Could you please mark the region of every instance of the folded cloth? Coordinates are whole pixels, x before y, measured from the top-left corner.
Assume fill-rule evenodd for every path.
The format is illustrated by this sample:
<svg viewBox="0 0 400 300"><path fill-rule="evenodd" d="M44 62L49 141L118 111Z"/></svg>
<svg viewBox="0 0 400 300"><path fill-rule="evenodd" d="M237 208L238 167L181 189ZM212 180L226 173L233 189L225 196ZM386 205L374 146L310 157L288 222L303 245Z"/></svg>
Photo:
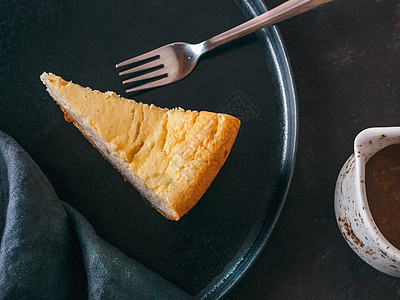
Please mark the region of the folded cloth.
<svg viewBox="0 0 400 300"><path fill-rule="evenodd" d="M0 131L0 232L1 236L0 253L0 299L74 299L78 298L103 299L187 299L191 297L180 289L134 260L126 256L119 250L97 236L93 228L84 217L77 212L74 208L60 200L46 177L28 154L10 137Z"/></svg>

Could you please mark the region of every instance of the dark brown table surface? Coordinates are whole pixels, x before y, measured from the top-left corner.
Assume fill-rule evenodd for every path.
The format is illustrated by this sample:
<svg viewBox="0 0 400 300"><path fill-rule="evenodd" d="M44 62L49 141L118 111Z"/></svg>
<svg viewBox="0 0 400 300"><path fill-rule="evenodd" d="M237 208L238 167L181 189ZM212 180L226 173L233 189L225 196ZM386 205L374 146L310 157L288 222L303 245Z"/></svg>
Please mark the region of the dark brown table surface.
<svg viewBox="0 0 400 300"><path fill-rule="evenodd" d="M400 122L400 0L336 0L315 10L278 24L292 67L298 96L299 116L299 134L298 153L294 175L287 200L272 236L259 257L245 276L227 295L227 299L400 299L400 280L380 273L365 263L349 248L339 232L334 215L334 187L339 170L352 152L354 137L363 129L376 126L398 126ZM82 31L80 27L74 28L74 19L68 20L71 13L77 19L81 13L74 8L84 2L58 1L19 1L15 3L3 1L0 5L0 47L9 57L0 57L1 64L3 105L0 112L7 116L6 108L24 102L23 108L10 110L13 114L18 113L15 123L0 118L0 128L17 139L38 162L59 190L63 181L59 180L54 167L45 160L46 156L41 154L40 136L33 136L29 140L23 138L31 135L28 125L35 124L54 126L62 122L61 117L39 122L38 113L49 112L59 108L50 105L48 96L37 77L45 69L49 71L63 70L63 74L76 74L83 78L91 78L91 74L101 74L92 78L97 84L92 86L119 87L121 91L120 79L113 75L106 78L98 69L109 75L116 71L111 63L98 64L98 59L114 61L116 56L114 52L102 53L100 48L98 56L92 56L98 49L93 48L87 53L77 47L88 32L84 31L77 40L72 33ZM52 27L34 35L38 28L44 28L48 13L58 25L69 24L70 35L62 31L53 31ZM65 60L58 63L51 47L62 49L72 62L89 60L86 64L77 64L69 69ZM212 60L204 60L203 67L198 69L189 82L206 71ZM71 38L66 47L53 36L55 32ZM77 139L80 149L91 149L95 160L98 154L83 140ZM172 41L162 39L164 32L150 38L158 43ZM273 8L284 0L265 0L268 7ZM138 42L143 51L149 48L149 38ZM227 18L220 23L221 28L228 28L234 20ZM113 172L112 167L105 162L99 168ZM35 45L49 51L43 53L29 45ZM71 126L69 135L80 136ZM97 19L88 30L101 25ZM114 174L113 180L120 182L119 174ZM204 1L203 7L215 2ZM146 25L155 32L158 27ZM96 8L101 7L103 1L98 1ZM168 33L175 37L173 27ZM178 82L172 89L179 90ZM193 6L199 2L191 1ZM34 106L30 101L36 101Z"/></svg>
<svg viewBox="0 0 400 300"><path fill-rule="evenodd" d="M380 273L362 261L347 245L340 233L336 224L333 205L334 187L339 170L352 151L354 137L365 128L379 126L398 126L400 121L400 0L355 0L351 1L337 0L313 11L281 23L278 27L285 42L294 73L299 103L299 147L292 185L283 211L271 238L260 256L248 273L228 295L228 299L400 299L400 280ZM284 1L267 0L266 4L271 8Z"/></svg>

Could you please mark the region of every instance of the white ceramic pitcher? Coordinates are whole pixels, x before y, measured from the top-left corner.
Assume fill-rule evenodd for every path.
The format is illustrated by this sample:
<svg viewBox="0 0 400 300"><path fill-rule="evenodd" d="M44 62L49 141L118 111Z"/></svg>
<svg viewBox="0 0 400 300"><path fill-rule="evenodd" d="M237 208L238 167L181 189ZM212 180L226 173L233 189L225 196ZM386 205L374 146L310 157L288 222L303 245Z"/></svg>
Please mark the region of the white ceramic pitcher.
<svg viewBox="0 0 400 300"><path fill-rule="evenodd" d="M335 210L337 223L343 236L352 249L366 262L378 270L392 276L400 277L400 250L396 248L382 235L374 221L370 211L367 199L365 181L365 167L368 160L376 153L380 150L390 145L400 143L400 127L384 127L380 128L370 128L363 131L356 136L354 143L354 152L345 163L340 172L337 181L335 191Z"/></svg>

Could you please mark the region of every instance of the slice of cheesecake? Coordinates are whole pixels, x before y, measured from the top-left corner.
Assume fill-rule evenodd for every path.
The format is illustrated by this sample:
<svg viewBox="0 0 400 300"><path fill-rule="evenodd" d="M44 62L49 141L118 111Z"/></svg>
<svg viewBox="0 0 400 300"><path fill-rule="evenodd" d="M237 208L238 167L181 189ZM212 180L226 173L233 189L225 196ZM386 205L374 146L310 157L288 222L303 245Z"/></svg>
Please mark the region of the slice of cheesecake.
<svg viewBox="0 0 400 300"><path fill-rule="evenodd" d="M141 103L121 97L113 92L104 93L92 90L64 80L60 77L53 74L43 73L40 78L46 86L48 91L64 112L66 120L73 123L83 134L157 210L170 219L177 220L195 205L205 192L224 163L235 140L240 124L238 119L229 115L202 111L201 112L185 110L178 108L171 110Z"/></svg>

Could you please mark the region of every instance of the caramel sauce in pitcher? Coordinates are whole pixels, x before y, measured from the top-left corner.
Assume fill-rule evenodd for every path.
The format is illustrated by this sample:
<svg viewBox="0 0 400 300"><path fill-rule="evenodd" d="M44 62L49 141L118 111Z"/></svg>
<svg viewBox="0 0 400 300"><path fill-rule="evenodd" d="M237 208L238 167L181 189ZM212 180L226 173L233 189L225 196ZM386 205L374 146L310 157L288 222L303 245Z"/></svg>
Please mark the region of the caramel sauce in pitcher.
<svg viewBox="0 0 400 300"><path fill-rule="evenodd" d="M395 144L384 148L378 152L368 160L365 170L366 190L369 207L375 222L381 232L391 244L400 249L400 144Z"/></svg>

